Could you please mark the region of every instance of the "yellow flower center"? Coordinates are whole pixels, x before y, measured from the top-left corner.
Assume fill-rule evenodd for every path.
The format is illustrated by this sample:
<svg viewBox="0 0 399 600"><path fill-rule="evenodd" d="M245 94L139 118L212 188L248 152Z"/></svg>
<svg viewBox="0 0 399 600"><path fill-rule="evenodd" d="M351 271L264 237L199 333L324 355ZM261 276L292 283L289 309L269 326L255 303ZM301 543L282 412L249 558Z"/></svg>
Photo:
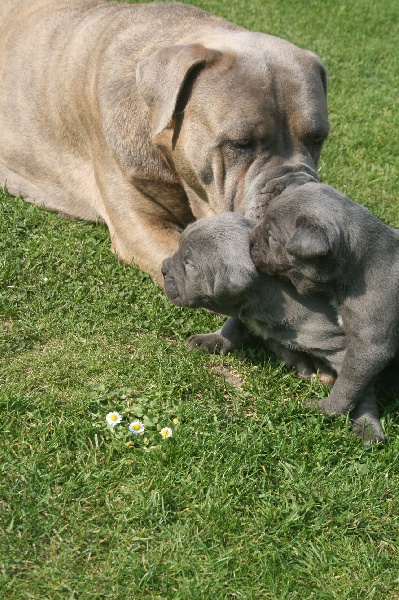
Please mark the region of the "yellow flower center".
<svg viewBox="0 0 399 600"><path fill-rule="evenodd" d="M167 430L163 430L162 432L161 430L161 435L164 437L168 437L169 433Z"/></svg>
<svg viewBox="0 0 399 600"><path fill-rule="evenodd" d="M110 417L110 420L115 421L117 420L117 416L116 414L112 414Z"/></svg>
<svg viewBox="0 0 399 600"><path fill-rule="evenodd" d="M133 426L133 429L136 431L140 430L141 427L139 423L135 423Z"/></svg>
<svg viewBox="0 0 399 600"><path fill-rule="evenodd" d="M174 418L173 420L173 424L177 425L179 422L177 418Z"/></svg>

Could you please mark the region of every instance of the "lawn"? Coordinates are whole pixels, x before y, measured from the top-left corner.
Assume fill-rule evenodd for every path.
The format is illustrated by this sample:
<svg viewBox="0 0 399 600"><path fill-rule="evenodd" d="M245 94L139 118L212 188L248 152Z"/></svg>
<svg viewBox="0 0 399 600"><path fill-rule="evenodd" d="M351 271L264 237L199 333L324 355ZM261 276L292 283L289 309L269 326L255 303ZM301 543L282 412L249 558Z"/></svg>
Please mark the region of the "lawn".
<svg viewBox="0 0 399 600"><path fill-rule="evenodd" d="M109 249L109 235L104 226L65 220L12 197L0 190L0 404L2 431L0 446L0 598L6 600L117 600L127 598L142 600L307 599L340 600L399 599L399 396L378 393L387 446L364 448L354 436L345 417L330 422L304 413L304 400L328 392L319 383L298 380L262 348L242 349L224 357L188 352L184 342L190 334L215 330L223 320L209 313L173 307L146 274L118 262ZM348 0L342 3L330 0L249 0L245 2L205 0L196 5L249 28L276 34L319 53L328 70L331 133L322 155L319 177L368 207L389 224L399 227L398 138L398 13L396 0ZM128 424L137 419L147 426L143 436L129 435ZM107 427L105 417L110 411L119 411L123 421L113 429ZM174 436L163 439L158 429L170 426Z"/></svg>

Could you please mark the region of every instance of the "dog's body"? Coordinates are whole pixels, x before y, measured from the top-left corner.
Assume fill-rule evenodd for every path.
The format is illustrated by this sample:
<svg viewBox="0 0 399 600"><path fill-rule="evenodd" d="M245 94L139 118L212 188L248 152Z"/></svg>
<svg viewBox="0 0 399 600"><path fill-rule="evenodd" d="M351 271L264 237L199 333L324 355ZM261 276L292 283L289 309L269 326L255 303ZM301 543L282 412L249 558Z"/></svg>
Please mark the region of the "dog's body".
<svg viewBox="0 0 399 600"><path fill-rule="evenodd" d="M345 335L337 320L336 309L322 296L315 295L308 297L300 296L291 284L257 271L250 257L250 233L255 222L230 212L208 219L203 219L189 226L182 234L178 251L163 262L164 286L166 294L173 303L179 306L204 307L241 320L247 328L265 340L275 340L292 350L307 353L326 364L336 373L340 373L346 351ZM351 415L355 432L360 437L364 436L366 443L384 440L375 402L374 390L370 389ZM203 342L226 347L230 342L228 323L216 334L194 336L189 342L199 346Z"/></svg>
<svg viewBox="0 0 399 600"><path fill-rule="evenodd" d="M133 261L161 284L160 268L163 259L176 249L181 231L194 219L229 210L260 219L269 200L287 186L318 179L315 170L323 141L327 135L326 78L324 67L315 55L279 38L249 31L190 6L176 3L130 4L97 0L0 0L0 183L10 191L49 209L83 219L104 221L109 228L113 249L123 261Z"/></svg>
<svg viewBox="0 0 399 600"><path fill-rule="evenodd" d="M314 183L307 184L293 194L287 189L278 199L274 199L266 211L264 219L251 233L253 262L268 275L278 275L291 282L301 294L321 293L335 304L342 320L347 342L347 348L340 373L329 397L320 401L318 405L322 412L332 415L340 414L354 409L376 377L398 353L399 341L399 231L384 224L368 210L329 186Z"/></svg>

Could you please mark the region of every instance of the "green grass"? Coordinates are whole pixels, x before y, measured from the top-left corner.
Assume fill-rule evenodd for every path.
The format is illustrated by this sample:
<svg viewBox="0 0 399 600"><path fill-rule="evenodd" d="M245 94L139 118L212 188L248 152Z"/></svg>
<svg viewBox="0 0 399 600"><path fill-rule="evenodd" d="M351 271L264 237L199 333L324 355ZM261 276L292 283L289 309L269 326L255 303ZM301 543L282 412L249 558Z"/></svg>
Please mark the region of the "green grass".
<svg viewBox="0 0 399 600"><path fill-rule="evenodd" d="M299 381L261 348L237 351L227 358L188 353L184 343L189 334L217 329L222 320L205 312L174 308L144 273L119 263L109 251L109 234L103 226L63 220L8 195L0 191L0 361L0 403L2 430L0 445L0 598L9 600L108 599L136 598L140 600L297 599L381 600L399 598L399 396L379 397L388 446L366 449L354 438L344 417L332 423L304 414L303 400L326 391L316 383ZM321 178L365 204L388 223L398 226L398 26L396 1L283 0L234 2L200 1L200 6L250 28L274 33L319 53L328 69L331 135L322 155ZM147 433L128 447L127 425L135 415L146 421ZM124 420L112 434L103 419L110 410L120 411ZM173 438L162 440L157 428L174 426ZM230 375L243 384L236 388L227 382Z"/></svg>

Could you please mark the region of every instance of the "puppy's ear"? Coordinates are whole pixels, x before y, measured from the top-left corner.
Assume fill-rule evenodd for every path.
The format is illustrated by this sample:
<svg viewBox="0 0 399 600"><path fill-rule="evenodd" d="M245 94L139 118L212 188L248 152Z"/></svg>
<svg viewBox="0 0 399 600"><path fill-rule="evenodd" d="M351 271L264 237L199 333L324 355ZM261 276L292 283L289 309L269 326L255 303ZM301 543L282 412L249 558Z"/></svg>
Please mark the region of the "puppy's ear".
<svg viewBox="0 0 399 600"><path fill-rule="evenodd" d="M318 257L325 256L333 250L333 240L329 239L327 232L315 223L310 221L304 217L297 220L297 228L292 236L288 241L286 245L286 250L291 255L305 260Z"/></svg>

